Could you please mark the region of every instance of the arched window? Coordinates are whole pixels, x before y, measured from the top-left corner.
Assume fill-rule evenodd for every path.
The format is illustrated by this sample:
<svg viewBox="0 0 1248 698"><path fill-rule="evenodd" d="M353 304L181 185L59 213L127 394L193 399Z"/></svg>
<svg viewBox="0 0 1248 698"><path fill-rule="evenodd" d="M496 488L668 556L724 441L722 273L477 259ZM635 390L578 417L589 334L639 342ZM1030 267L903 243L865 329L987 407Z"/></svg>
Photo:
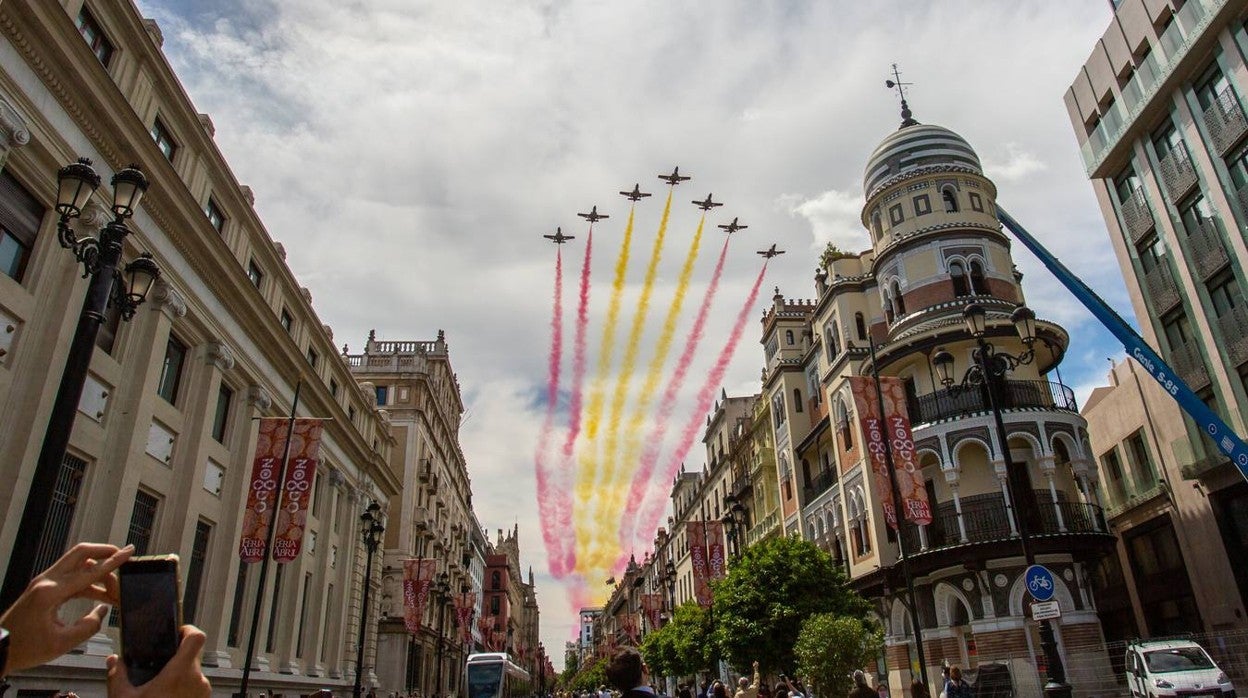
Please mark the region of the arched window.
<svg viewBox="0 0 1248 698"><path fill-rule="evenodd" d="M901 317L905 316L906 312L903 298L898 281L894 280L892 286L892 294L895 312L897 317Z"/></svg>
<svg viewBox="0 0 1248 698"><path fill-rule="evenodd" d="M793 393L796 413L802 413L804 410L801 390L798 388L794 388Z"/></svg>
<svg viewBox="0 0 1248 698"><path fill-rule="evenodd" d="M958 205L954 188L950 186L946 186L942 191L942 198L944 202L946 213L958 212Z"/></svg>
<svg viewBox="0 0 1248 698"><path fill-rule="evenodd" d="M972 260L969 265L971 286L974 294L988 294L982 263L978 260Z"/></svg>
<svg viewBox="0 0 1248 698"><path fill-rule="evenodd" d="M794 334L792 330L786 330L785 335L786 345L791 346L794 344Z"/></svg>
<svg viewBox="0 0 1248 698"><path fill-rule="evenodd" d="M808 489L812 486L812 482L809 462L804 457L801 461L801 468L803 483L803 487Z"/></svg>
<svg viewBox="0 0 1248 698"><path fill-rule="evenodd" d="M497 570L491 573L491 589L497 590L501 588L501 579L500 574Z"/></svg>
<svg viewBox="0 0 1248 698"><path fill-rule="evenodd" d="M895 318L893 306L892 302L887 293L883 296L883 303L886 321L891 324Z"/></svg>
<svg viewBox="0 0 1248 698"><path fill-rule="evenodd" d="M960 261L953 261L948 264L949 271L952 281L954 294L958 297L966 296L971 294L969 283L964 264Z"/></svg>
<svg viewBox="0 0 1248 698"><path fill-rule="evenodd" d="M848 410L843 399L838 397L836 408L837 425L840 432L842 444L842 448L847 451L853 448L853 439Z"/></svg>
<svg viewBox="0 0 1248 698"><path fill-rule="evenodd" d="M877 209L871 213L871 230L873 235L874 241L878 241L882 234L882 221L880 211Z"/></svg>
<svg viewBox="0 0 1248 698"><path fill-rule="evenodd" d="M825 329L826 344L827 356L830 361L840 354L839 339L834 322L830 322Z"/></svg>
<svg viewBox="0 0 1248 698"><path fill-rule="evenodd" d="M866 329L864 315L860 312L855 314L855 325L858 339L864 341L866 340Z"/></svg>

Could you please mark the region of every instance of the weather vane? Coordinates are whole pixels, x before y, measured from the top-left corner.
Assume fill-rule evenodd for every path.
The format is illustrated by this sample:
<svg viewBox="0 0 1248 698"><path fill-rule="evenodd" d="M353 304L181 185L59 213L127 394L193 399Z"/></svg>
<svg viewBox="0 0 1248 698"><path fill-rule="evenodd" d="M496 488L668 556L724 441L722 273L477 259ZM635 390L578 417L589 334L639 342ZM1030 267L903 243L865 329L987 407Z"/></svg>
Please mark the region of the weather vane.
<svg viewBox="0 0 1248 698"><path fill-rule="evenodd" d="M899 96L901 104L902 128L919 123L913 119L906 98L905 88L912 85L914 83L903 82L900 77L900 73L897 64L892 64L893 79L887 79L885 82L887 88L896 90Z"/></svg>

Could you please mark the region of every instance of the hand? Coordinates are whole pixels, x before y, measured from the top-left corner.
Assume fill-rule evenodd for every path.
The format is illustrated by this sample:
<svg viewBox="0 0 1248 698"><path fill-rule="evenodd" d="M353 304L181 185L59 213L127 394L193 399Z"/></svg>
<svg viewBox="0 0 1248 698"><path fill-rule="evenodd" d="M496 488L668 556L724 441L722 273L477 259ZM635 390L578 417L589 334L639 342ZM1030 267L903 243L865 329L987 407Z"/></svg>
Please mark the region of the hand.
<svg viewBox="0 0 1248 698"><path fill-rule="evenodd" d="M177 696L181 698L210 698L212 690L209 682L202 673L200 665L200 656L206 640L205 634L193 625L183 625L181 631L181 638L177 653L165 666L155 678L141 686L133 686L128 679L124 665L115 654L107 657L107 693L110 698L135 698Z"/></svg>
<svg viewBox="0 0 1248 698"><path fill-rule="evenodd" d="M755 671L757 671L759 667L759 663L756 659L754 662L753 660L752 666Z"/></svg>
<svg viewBox="0 0 1248 698"><path fill-rule="evenodd" d="M44 664L68 652L98 632L111 604L119 604L119 581L114 571L134 553L133 545L122 548L105 544L78 543L49 568L34 578L19 598L0 618L0 625L10 632L10 648L5 672L9 674ZM59 619L59 610L65 602L76 598L90 599L100 602L89 612L68 626Z"/></svg>

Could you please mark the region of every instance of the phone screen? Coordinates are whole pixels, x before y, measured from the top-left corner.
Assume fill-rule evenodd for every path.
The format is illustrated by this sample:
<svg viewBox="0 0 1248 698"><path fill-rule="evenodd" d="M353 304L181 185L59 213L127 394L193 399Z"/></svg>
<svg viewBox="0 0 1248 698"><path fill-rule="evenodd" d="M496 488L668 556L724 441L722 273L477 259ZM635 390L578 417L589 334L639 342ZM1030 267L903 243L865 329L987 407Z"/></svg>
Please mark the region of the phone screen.
<svg viewBox="0 0 1248 698"><path fill-rule="evenodd" d="M178 596L178 561L176 556L147 557L133 558L120 567L120 607L122 656L130 682L137 687L153 679L175 654L179 643L180 611Z"/></svg>

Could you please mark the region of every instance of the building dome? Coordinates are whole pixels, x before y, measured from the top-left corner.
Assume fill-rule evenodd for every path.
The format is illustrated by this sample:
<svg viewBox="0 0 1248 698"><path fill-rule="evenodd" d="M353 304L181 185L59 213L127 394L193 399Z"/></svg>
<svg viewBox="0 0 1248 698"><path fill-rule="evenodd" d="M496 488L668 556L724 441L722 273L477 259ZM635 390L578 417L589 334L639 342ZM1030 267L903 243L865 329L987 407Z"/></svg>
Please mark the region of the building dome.
<svg viewBox="0 0 1248 698"><path fill-rule="evenodd" d="M883 182L894 176L918 167L933 165L953 165L971 168L978 174L982 174L982 169L977 155L968 142L956 133L941 126L912 123L904 126L884 139L869 158L864 176L864 194L868 197Z"/></svg>

